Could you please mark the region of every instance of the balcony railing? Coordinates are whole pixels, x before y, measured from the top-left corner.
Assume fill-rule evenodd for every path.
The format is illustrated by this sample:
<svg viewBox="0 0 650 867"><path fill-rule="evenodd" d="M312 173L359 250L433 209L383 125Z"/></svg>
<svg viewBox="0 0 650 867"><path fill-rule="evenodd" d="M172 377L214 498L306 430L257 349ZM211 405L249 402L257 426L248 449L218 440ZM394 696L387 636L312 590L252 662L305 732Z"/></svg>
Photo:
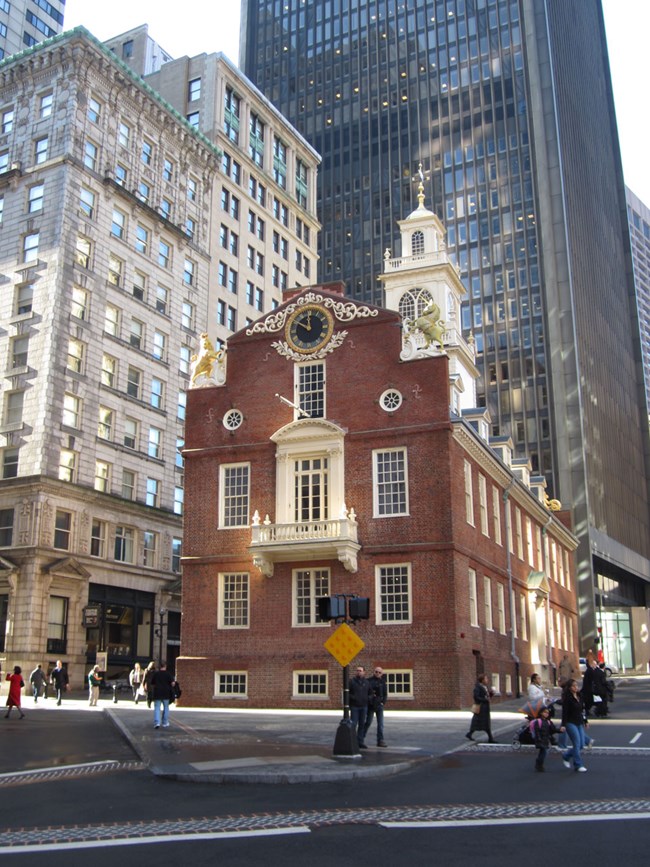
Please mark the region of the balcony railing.
<svg viewBox="0 0 650 867"><path fill-rule="evenodd" d="M358 541L356 516L353 510L344 509L343 517L336 519L289 523L272 523L268 515L262 523L258 511L253 517L250 551L255 565L268 577L272 577L275 563L338 559L349 572L357 572L357 553L361 547Z"/></svg>

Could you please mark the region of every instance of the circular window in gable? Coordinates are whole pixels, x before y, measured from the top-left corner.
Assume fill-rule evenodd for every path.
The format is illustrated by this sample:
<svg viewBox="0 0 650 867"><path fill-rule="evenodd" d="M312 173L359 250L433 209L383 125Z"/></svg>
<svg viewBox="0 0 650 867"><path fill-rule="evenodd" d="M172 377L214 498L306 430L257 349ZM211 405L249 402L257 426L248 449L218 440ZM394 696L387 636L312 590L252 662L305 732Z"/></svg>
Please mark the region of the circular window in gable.
<svg viewBox="0 0 650 867"><path fill-rule="evenodd" d="M234 408L225 413L222 421L225 428L232 431L237 429L243 423L243 415L241 411Z"/></svg>
<svg viewBox="0 0 650 867"><path fill-rule="evenodd" d="M379 399L379 402L382 409L387 412L393 412L400 408L403 401L401 393L395 389L388 389L382 393Z"/></svg>

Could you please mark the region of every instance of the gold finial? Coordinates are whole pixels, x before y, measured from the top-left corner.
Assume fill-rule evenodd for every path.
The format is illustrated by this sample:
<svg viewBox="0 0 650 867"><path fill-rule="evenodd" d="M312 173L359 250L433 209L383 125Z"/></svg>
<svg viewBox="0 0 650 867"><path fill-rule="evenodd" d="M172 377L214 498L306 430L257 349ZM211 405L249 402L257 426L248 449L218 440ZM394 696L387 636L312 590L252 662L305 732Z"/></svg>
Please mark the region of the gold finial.
<svg viewBox="0 0 650 867"><path fill-rule="evenodd" d="M425 196L424 191L424 184L425 180L429 180L429 173L424 173L421 161L418 166L418 171L417 175L413 177L413 181L418 181L418 207L423 209Z"/></svg>

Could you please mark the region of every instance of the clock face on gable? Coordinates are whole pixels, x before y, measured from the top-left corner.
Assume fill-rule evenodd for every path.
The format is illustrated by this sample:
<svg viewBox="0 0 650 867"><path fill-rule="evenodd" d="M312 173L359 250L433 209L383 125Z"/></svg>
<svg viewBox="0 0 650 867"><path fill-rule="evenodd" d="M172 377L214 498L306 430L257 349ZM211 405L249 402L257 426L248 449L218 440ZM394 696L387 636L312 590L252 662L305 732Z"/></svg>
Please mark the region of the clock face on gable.
<svg viewBox="0 0 650 867"><path fill-rule="evenodd" d="M297 309L288 319L286 326L286 339L291 348L300 353L311 353L317 351L327 343L332 336L334 325L333 317L327 310L319 305L310 304Z"/></svg>

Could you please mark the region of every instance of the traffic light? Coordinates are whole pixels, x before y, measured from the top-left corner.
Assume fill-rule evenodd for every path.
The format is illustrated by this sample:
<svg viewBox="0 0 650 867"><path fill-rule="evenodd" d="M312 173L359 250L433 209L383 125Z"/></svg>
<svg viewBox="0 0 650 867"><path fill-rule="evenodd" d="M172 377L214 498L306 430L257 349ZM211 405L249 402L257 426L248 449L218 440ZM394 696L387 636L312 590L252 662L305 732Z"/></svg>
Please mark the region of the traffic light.
<svg viewBox="0 0 650 867"><path fill-rule="evenodd" d="M345 609L345 597L333 596L331 597L322 597L317 600L318 610L318 619L322 621L327 621L339 618L345 618L346 614Z"/></svg>
<svg viewBox="0 0 650 867"><path fill-rule="evenodd" d="M369 619L369 606L370 602L369 598L361 597L353 597L349 599L348 607L349 609L349 616L351 620Z"/></svg>

